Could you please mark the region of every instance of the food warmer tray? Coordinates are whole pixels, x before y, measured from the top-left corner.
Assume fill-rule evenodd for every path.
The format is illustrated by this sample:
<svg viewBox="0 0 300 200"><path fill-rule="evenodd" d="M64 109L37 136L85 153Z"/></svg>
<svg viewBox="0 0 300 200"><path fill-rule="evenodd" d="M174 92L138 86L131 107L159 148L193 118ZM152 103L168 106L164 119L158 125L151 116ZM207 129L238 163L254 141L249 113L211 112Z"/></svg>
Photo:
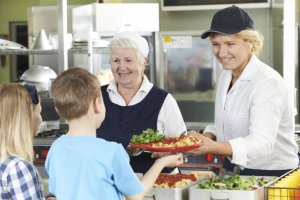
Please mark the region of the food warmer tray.
<svg viewBox="0 0 300 200"><path fill-rule="evenodd" d="M227 190L207 189L199 189L197 184L189 188L189 200L240 200L264 200L264 189L267 184L254 190ZM266 177L271 179L275 177L273 177ZM240 176L243 177L250 177L248 176Z"/></svg>
<svg viewBox="0 0 300 200"><path fill-rule="evenodd" d="M177 188L152 188L152 190L145 196L143 200L189 200L189 187L191 187L200 183L210 178L208 177L210 176L203 176L203 177L194 182L192 182L183 187Z"/></svg>

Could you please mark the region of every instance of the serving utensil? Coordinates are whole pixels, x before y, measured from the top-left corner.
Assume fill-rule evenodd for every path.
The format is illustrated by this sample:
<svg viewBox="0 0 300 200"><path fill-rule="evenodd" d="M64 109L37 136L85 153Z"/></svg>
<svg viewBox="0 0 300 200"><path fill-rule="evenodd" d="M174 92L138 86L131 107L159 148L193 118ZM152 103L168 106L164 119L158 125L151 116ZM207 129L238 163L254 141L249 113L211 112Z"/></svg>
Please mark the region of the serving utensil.
<svg viewBox="0 0 300 200"><path fill-rule="evenodd" d="M208 171L212 171L216 176L221 178L225 177L226 173L226 169L221 167L221 168L216 167L212 166L209 166L208 169Z"/></svg>
<svg viewBox="0 0 300 200"><path fill-rule="evenodd" d="M143 151L142 149L137 148L133 148L129 146L127 146L127 150L126 148L128 154L131 156L136 156L140 155Z"/></svg>
<svg viewBox="0 0 300 200"><path fill-rule="evenodd" d="M186 130L182 132L179 137L182 137L187 136L188 132L187 130Z"/></svg>

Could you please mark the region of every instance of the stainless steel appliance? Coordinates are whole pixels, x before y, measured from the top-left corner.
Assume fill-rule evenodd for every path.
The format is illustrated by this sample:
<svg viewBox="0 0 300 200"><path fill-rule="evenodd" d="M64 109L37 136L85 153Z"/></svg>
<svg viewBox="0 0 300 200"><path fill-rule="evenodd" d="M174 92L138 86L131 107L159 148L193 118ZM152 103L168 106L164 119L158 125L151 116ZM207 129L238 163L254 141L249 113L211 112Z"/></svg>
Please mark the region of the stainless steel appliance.
<svg viewBox="0 0 300 200"><path fill-rule="evenodd" d="M57 75L50 67L46 66L32 66L24 72L20 78L23 82L24 84L28 84L33 85L35 86L38 92L46 92L48 93L51 82L53 80L57 77Z"/></svg>
<svg viewBox="0 0 300 200"><path fill-rule="evenodd" d="M94 53L96 49L105 48L108 43L116 33L123 31L131 31L138 32L147 39L150 47L149 58L149 66L146 70L148 76L152 82L155 82L155 70L158 61L156 47L159 28L159 3L127 3L105 4L94 3L73 8L72 13L73 25L72 23L74 41L73 46L80 43L86 45L81 45L81 48L87 50L89 54L83 54L77 53L73 54L74 65L82 67L95 74L110 72L110 67L108 63L109 55L105 52L100 54ZM139 16L138 21L136 16Z"/></svg>
<svg viewBox="0 0 300 200"><path fill-rule="evenodd" d="M64 134L68 131L68 127L66 125L64 126L60 126L59 129L55 129L47 130L41 132L35 137L33 141L34 159L34 163L38 170L40 175L41 175L42 179L48 179L48 175L46 171L44 166L47 155L50 148L53 142L60 136Z"/></svg>
<svg viewBox="0 0 300 200"><path fill-rule="evenodd" d="M51 81L57 77L57 74L51 69L47 66L33 66L28 69L22 74L21 79L23 82L23 84L30 84L36 86L38 92L41 100L41 104L42 110L41 114L43 121L38 134L34 139L33 143L34 157L34 163L43 179L47 179L48 177L44 167L46 157L48 153L50 147L54 140L63 134L67 131L66 125L64 129L60 124L60 118L56 112L54 106L53 100L50 94L50 89Z"/></svg>
<svg viewBox="0 0 300 200"><path fill-rule="evenodd" d="M210 43L208 40L202 40L200 36L202 31L172 31L170 32L160 32L160 64L157 70L157 76L159 80L160 86L170 92L175 97L183 115L185 122L190 122L213 123L214 111L215 87L217 78L221 68L219 68L213 55Z"/></svg>

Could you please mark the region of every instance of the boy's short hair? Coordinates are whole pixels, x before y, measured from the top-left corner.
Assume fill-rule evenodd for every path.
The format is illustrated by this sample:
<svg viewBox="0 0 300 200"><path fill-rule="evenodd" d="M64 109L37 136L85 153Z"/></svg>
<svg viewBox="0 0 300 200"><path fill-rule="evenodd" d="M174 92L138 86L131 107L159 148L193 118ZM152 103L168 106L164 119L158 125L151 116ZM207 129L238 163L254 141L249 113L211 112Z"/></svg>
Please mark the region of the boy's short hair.
<svg viewBox="0 0 300 200"><path fill-rule="evenodd" d="M71 120L82 116L87 114L90 104L95 98L99 97L102 102L102 98L100 88L100 82L96 77L86 70L81 68L76 67L72 67L60 74L53 82L51 88L51 93L53 97L55 106L59 115L63 118L67 120Z"/></svg>

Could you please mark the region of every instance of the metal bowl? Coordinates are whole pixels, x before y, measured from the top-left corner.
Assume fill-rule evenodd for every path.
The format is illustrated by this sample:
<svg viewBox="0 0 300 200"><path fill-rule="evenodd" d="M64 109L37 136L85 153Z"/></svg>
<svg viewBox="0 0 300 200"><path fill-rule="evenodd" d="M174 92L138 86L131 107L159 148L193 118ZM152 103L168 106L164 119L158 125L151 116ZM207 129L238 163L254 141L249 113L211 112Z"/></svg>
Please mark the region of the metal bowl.
<svg viewBox="0 0 300 200"><path fill-rule="evenodd" d="M46 66L33 66L26 70L22 75L20 79L22 80L24 84L30 84L36 86L38 92L43 91L48 91L51 80L55 79L57 76L57 75L50 67Z"/></svg>
<svg viewBox="0 0 300 200"><path fill-rule="evenodd" d="M33 66L26 70L22 75L20 79L24 81L37 82L44 82L49 83L47 82L51 79L55 79L57 76L57 75L50 67L46 66Z"/></svg>

